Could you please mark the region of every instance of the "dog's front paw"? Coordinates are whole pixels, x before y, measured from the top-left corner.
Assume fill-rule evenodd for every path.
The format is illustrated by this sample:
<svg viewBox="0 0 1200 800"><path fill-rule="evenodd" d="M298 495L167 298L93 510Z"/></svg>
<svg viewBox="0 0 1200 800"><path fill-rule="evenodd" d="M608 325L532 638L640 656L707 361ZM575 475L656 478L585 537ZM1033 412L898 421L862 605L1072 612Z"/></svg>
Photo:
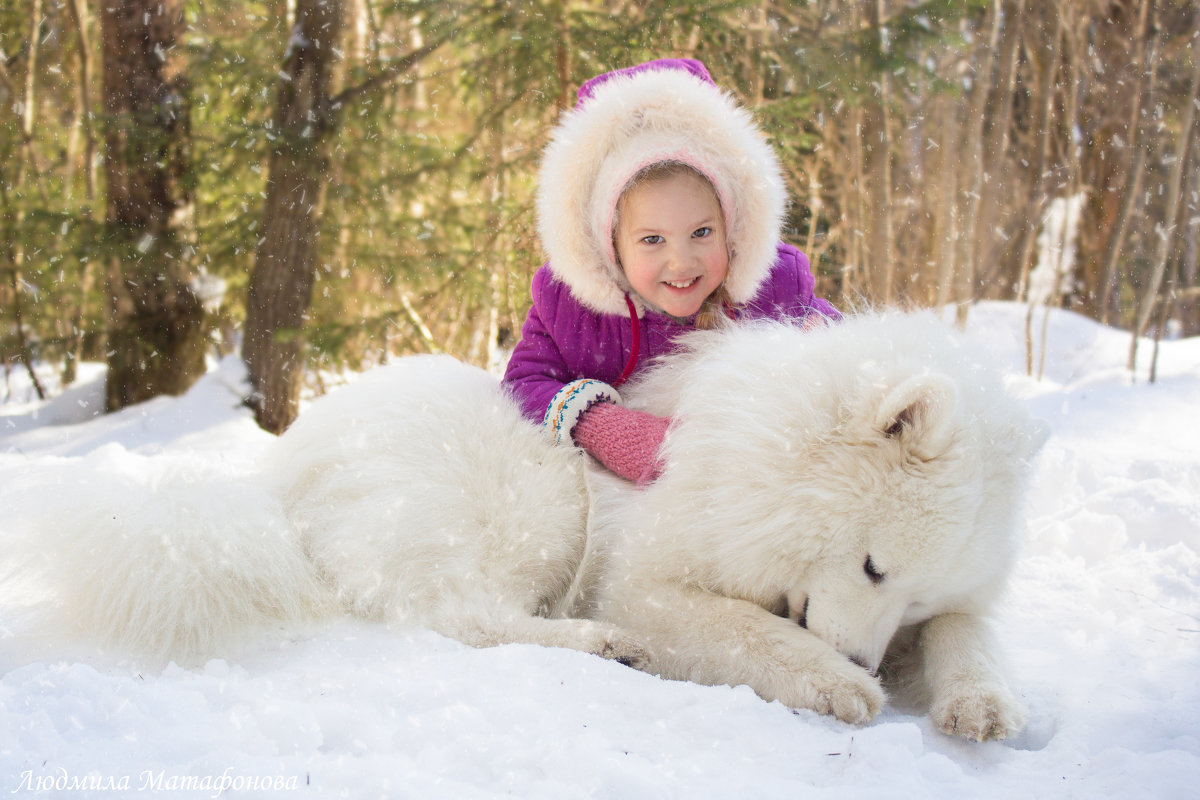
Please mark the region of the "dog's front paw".
<svg viewBox="0 0 1200 800"><path fill-rule="evenodd" d="M996 682L976 682L964 679L957 680L942 688L934 699L930 714L935 724L945 733L977 741L1002 740L1016 733L1024 726L1026 711L1006 687Z"/></svg>
<svg viewBox="0 0 1200 800"><path fill-rule="evenodd" d="M879 713L885 701L885 695L878 680L860 667L845 659L837 658L805 670L798 680L798 702L785 703L795 708L807 708L851 724L861 724L867 722Z"/></svg>

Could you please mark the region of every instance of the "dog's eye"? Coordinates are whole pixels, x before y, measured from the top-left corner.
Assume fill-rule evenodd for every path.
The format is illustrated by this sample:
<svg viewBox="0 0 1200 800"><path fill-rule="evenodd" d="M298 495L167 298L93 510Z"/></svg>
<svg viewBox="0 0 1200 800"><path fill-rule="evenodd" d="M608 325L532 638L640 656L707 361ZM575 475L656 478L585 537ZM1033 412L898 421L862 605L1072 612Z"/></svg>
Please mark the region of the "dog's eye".
<svg viewBox="0 0 1200 800"><path fill-rule="evenodd" d="M885 579L886 575L877 568L869 554L864 563L863 568L864 572L874 585L879 585Z"/></svg>

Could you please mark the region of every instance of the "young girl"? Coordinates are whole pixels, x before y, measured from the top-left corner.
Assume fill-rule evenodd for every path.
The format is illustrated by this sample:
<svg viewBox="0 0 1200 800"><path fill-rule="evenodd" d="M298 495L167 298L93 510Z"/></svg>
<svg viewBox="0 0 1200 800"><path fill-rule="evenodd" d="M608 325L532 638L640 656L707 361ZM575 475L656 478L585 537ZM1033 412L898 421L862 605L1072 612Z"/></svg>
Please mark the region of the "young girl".
<svg viewBox="0 0 1200 800"><path fill-rule="evenodd" d="M530 419L543 424L556 443L578 444L620 476L642 483L654 479L657 453L670 420L622 407L617 388L656 356L673 351L682 332L716 326L729 319L786 318L823 322L841 316L829 303L813 295L814 282L805 254L778 240L786 199L778 162L748 113L717 87L699 61L667 59L597 76L580 87L577 105L556 129L542 159L538 200L538 230L549 259L532 280L532 305L503 381Z"/></svg>

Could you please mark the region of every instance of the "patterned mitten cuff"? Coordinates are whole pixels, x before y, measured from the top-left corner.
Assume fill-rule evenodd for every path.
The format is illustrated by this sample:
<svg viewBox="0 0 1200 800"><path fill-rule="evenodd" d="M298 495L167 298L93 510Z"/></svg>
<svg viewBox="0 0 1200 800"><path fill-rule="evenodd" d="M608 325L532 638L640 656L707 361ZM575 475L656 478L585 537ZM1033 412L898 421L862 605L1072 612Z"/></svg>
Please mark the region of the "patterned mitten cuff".
<svg viewBox="0 0 1200 800"><path fill-rule="evenodd" d="M611 402L600 402L589 408L581 415L573 433L575 442L617 475L643 486L655 480L661 470L658 454L669 424L669 419L623 407Z"/></svg>
<svg viewBox="0 0 1200 800"><path fill-rule="evenodd" d="M571 444L573 430L579 421L582 414L595 404L604 401L621 402L620 396L615 388L601 381L590 379L584 379L565 384L551 400L543 417L543 426L554 445Z"/></svg>

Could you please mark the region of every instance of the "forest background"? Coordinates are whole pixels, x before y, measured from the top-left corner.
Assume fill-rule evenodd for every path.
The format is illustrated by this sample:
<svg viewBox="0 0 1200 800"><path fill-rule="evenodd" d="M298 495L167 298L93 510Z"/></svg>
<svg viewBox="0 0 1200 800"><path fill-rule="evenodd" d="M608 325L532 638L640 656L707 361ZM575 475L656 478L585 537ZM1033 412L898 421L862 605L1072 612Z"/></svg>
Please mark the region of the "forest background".
<svg viewBox="0 0 1200 800"><path fill-rule="evenodd" d="M6 372L58 363L66 385L80 360L106 361L108 410L186 389L204 372L206 355L238 352L252 381L247 400L263 427L279 433L294 419L302 387L330 370L361 369L400 354L433 351L494 368L520 334L532 274L542 262L533 211L538 156L556 119L573 104L575 88L596 73L659 57L696 57L755 113L781 157L792 200L784 237L810 254L821 294L840 306L957 304L960 322L979 298L1061 305L1136 334L1198 335L1197 236L1200 225L1200 11L1193 0L825 0L777 2L298 0L0 0L0 347Z"/></svg>

